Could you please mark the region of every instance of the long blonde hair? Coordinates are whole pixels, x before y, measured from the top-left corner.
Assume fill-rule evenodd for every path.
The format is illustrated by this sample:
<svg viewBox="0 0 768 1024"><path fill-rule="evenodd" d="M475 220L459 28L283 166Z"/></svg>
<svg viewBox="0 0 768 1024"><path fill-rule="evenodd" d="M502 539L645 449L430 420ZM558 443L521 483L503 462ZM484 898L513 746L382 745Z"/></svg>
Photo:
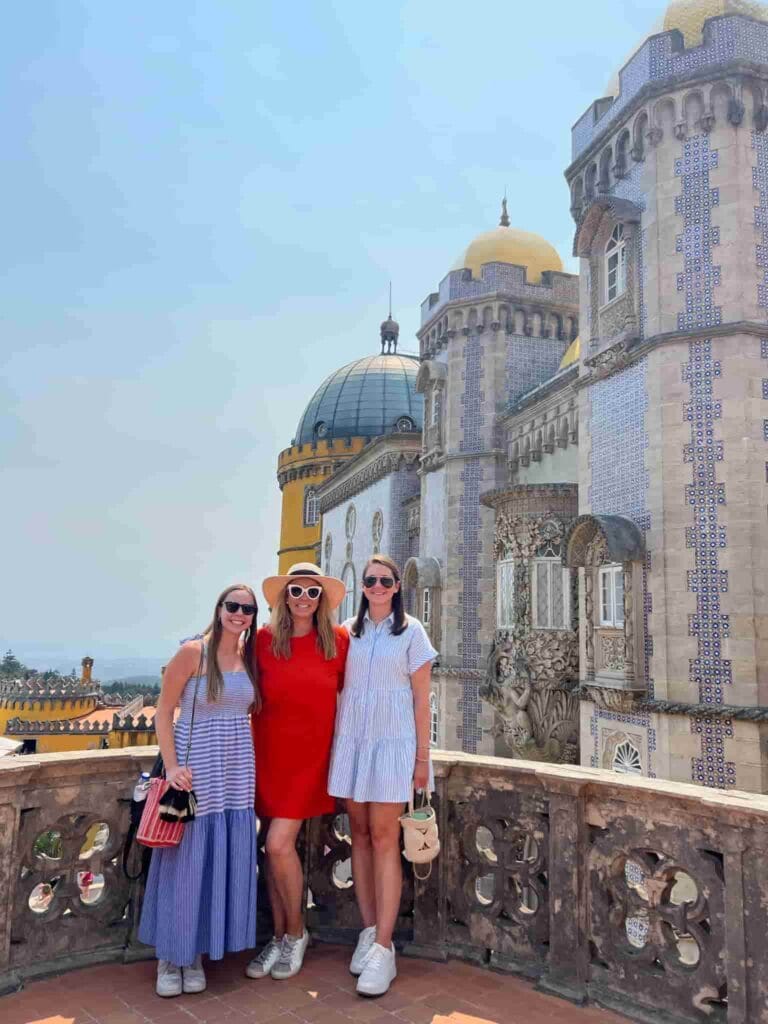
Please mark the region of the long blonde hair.
<svg viewBox="0 0 768 1024"><path fill-rule="evenodd" d="M207 666L206 675L208 700L214 702L218 700L223 688L223 677L218 664L217 655L222 633L220 609L229 594L237 590L244 590L250 594L254 604L258 609L258 603L253 589L246 584L238 583L226 588L217 599L211 623L204 633L207 650L206 654ZM257 611L252 618L251 626L244 632L242 653L244 668L253 686L254 692L254 708L259 711L262 702L258 683L256 662L253 649L257 628Z"/></svg>
<svg viewBox="0 0 768 1024"><path fill-rule="evenodd" d="M291 640L293 623L292 616L287 603L287 584L272 610L270 622L270 629L272 636L271 646L274 657L288 659L291 655ZM317 634L317 649L322 652L326 660L334 659L337 653L336 642L331 611L326 593L323 591L313 617L313 621Z"/></svg>

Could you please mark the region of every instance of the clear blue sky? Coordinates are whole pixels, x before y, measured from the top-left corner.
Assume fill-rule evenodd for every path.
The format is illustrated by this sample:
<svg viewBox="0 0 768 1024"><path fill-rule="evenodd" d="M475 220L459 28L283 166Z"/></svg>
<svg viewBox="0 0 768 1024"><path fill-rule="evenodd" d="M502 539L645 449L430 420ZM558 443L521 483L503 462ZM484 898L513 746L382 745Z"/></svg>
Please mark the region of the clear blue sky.
<svg viewBox="0 0 768 1024"><path fill-rule="evenodd" d="M315 386L333 369L376 349L391 276L404 349L414 350L419 306L476 233L494 226L505 185L513 225L543 234L568 258L573 233L563 172L569 161L569 129L663 9L663 2L452 3L445 0L301 2L36 0L6 8L0 46L4 197L0 354L0 458L2 465L0 647L47 644L62 653L167 655L179 638L203 626L218 590L233 579L258 583L275 568L280 509L274 466Z"/></svg>

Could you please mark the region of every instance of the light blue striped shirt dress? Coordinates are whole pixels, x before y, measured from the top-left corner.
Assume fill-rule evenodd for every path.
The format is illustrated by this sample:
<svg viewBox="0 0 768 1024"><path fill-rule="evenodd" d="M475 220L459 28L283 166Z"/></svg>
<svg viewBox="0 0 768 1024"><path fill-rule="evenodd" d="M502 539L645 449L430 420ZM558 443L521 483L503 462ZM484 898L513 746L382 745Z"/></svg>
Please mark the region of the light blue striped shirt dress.
<svg viewBox="0 0 768 1024"><path fill-rule="evenodd" d="M348 620L343 624L350 634L350 645L346 665L344 686L339 704L329 777L329 795L364 802L383 802L402 803L409 800L412 790L416 750L416 735L411 674L438 655L420 621L407 615L407 628L398 636L392 635L393 614L376 625L365 615L363 636L353 637L350 631L355 619Z"/></svg>

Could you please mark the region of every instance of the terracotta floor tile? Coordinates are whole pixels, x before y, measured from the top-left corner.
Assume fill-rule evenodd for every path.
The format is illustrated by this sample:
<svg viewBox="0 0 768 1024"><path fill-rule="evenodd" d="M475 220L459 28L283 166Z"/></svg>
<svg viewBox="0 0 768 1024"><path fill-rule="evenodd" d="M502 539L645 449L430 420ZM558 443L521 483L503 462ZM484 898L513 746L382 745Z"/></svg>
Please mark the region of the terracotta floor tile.
<svg viewBox="0 0 768 1024"><path fill-rule="evenodd" d="M459 962L436 963L398 958L398 977L388 994L374 1001L355 995L356 979L348 973L349 948L316 945L309 952L304 972L289 981L248 980L242 971L253 953L247 952L205 965L209 987L204 994L164 1000L154 995L155 961L123 965L98 965L52 979L30 982L22 992L0 997L1 1024L629 1024L622 1016L594 1007L580 1008L535 989L531 981Z"/></svg>

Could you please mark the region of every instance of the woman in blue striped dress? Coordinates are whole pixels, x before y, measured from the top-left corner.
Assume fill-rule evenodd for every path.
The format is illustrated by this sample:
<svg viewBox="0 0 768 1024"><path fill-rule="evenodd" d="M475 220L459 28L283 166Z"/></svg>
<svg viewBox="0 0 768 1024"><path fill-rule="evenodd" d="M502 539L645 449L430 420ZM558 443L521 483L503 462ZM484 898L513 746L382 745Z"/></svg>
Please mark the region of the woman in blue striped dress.
<svg viewBox="0 0 768 1024"><path fill-rule="evenodd" d="M162 997L201 992L207 987L200 955L220 960L226 952L254 947L256 934L257 829L254 808L254 757L249 711L261 705L251 649L256 632L257 602L252 588L241 584L228 587L217 600L212 622L202 639L185 642L166 667L154 722L168 780L175 789L194 791L198 800L195 820L185 824L182 842L176 847L153 851L138 934L141 941L156 947L158 962L156 990ZM173 717L178 704L180 711L174 730Z"/></svg>
<svg viewBox="0 0 768 1024"><path fill-rule="evenodd" d="M392 935L399 910L402 888L399 818L414 789L424 789L432 784L429 741L430 716L429 701L431 663L437 654L420 622L404 612L400 571L395 561L380 553L368 560L363 577L363 590L357 616L344 624L351 636L338 715L329 778L329 794L346 800L352 839L352 875L363 926L350 966L351 973L358 975L357 992L371 996L384 994L397 973Z"/></svg>

